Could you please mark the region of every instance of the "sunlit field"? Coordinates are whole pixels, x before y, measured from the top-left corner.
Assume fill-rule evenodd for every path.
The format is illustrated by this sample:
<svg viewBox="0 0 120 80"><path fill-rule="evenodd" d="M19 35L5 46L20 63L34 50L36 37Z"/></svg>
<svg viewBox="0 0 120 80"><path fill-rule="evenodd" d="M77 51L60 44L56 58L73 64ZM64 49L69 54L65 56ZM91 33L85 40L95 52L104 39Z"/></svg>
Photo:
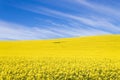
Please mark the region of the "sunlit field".
<svg viewBox="0 0 120 80"><path fill-rule="evenodd" d="M0 80L120 80L120 35L107 35L105 36L83 37L79 38L67 38L63 39L45 40L38 40L18 41L1 41L0 44Z"/></svg>
<svg viewBox="0 0 120 80"><path fill-rule="evenodd" d="M2 57L0 60L0 79L3 80L119 80L120 78L120 60L115 60L103 58L74 58L54 58L35 58L13 57L11 58L7 57Z"/></svg>

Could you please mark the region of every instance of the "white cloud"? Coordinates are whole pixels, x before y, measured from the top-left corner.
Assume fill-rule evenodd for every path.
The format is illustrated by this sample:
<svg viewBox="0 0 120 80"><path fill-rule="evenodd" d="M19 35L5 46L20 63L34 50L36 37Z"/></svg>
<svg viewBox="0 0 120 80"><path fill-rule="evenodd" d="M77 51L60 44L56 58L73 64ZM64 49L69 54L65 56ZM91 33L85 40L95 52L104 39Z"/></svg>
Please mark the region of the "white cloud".
<svg viewBox="0 0 120 80"><path fill-rule="evenodd" d="M14 40L18 39L16 40L23 39L44 39L52 37L55 33L51 31L42 29L37 30L39 29L36 28L30 28L29 26L29 28L25 26L20 25L8 22L2 21L0 21L0 39L16 39Z"/></svg>
<svg viewBox="0 0 120 80"><path fill-rule="evenodd" d="M120 32L120 26L114 24L107 19L99 16L100 17L93 16L95 17L90 17L88 18L84 16L77 16L74 14L70 14L63 12L58 11L46 8L37 6L27 7L27 6L25 7L19 7L19 8L39 14L41 14L54 17L64 19L62 20L66 20L70 23L66 24L62 24L53 22L51 22L50 26L46 26L45 25L46 29L44 27L42 28L35 26L37 27L29 27L8 22L4 21L0 21L0 39L33 39L47 39L51 38L66 37L82 36L95 35L106 34L110 34L116 32ZM100 12L105 11L111 12L112 14L119 15L116 10L114 11L113 9L99 5L90 3L86 0L77 0L79 3L91 8L97 11L101 10L100 11ZM80 24L85 24L82 26L80 26ZM67 25L69 24L73 26L71 26ZM88 28L83 28L85 27L90 27ZM95 6L97 5L97 7Z"/></svg>
<svg viewBox="0 0 120 80"><path fill-rule="evenodd" d="M94 15L94 18L87 18L74 15L65 13L63 12L58 11L46 8L42 7L36 7L36 9L28 8L25 9L39 14L43 14L49 16L60 18L61 18L65 20L70 20L68 19L73 20L80 21L77 23L81 24L82 23L89 26L96 28L99 28L104 29L108 31L115 32L119 32L120 30L119 26L114 25L113 23L109 22L110 21L105 18L95 17ZM85 4L86 2L86 4L88 3L84 0L80 1ZM93 6L90 4L89 4L89 5Z"/></svg>
<svg viewBox="0 0 120 80"><path fill-rule="evenodd" d="M67 29L61 28L60 29L56 27L57 28L52 28L42 29L38 27L33 27L33 28L21 25L19 25L17 24L4 21L0 21L0 40L4 40L7 39L12 40L10 39L15 40L22 40L37 39L46 39L55 38L60 37L58 38L63 37L67 37L82 36L92 35L103 34L109 34L109 33L102 31L94 29L92 29L92 28L88 30L86 29L74 28L76 29L71 28ZM60 25L59 23L58 25ZM66 24L65 26L67 26Z"/></svg>
<svg viewBox="0 0 120 80"><path fill-rule="evenodd" d="M107 15L109 15L114 16L112 15L119 17L120 17L120 10L110 7L109 7L106 5L105 5L94 3L89 0L75 0L76 2L88 7L89 8L90 8L98 12L103 13Z"/></svg>

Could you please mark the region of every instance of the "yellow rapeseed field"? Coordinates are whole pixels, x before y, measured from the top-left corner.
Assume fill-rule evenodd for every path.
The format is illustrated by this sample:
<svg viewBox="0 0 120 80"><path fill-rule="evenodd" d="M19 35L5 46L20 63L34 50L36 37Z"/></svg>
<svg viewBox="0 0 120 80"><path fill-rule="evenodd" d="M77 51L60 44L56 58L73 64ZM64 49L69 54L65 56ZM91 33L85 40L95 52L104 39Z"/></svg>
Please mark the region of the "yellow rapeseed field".
<svg viewBox="0 0 120 80"><path fill-rule="evenodd" d="M0 41L0 80L120 80L120 35L106 35L104 36L95 36L76 38L55 39L51 40L37 40L17 41Z"/></svg>

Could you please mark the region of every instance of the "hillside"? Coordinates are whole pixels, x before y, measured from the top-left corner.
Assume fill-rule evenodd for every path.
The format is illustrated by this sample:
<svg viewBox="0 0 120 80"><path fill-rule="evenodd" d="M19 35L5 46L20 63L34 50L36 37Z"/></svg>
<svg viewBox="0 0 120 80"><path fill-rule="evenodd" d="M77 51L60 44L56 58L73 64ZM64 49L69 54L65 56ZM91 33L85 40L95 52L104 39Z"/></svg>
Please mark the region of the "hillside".
<svg viewBox="0 0 120 80"><path fill-rule="evenodd" d="M57 39L49 40L38 40L22 41L1 41L0 44L0 56L107 56L115 56L120 57L120 35L106 35L104 36L92 36L88 37L74 38Z"/></svg>

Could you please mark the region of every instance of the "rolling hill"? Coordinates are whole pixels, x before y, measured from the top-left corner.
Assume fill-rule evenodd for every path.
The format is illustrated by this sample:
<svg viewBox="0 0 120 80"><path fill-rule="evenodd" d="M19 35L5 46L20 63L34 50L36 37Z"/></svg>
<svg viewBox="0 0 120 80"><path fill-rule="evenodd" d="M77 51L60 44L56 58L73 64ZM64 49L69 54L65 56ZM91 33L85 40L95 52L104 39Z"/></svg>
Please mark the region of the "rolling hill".
<svg viewBox="0 0 120 80"><path fill-rule="evenodd" d="M114 57L112 56L119 57L120 57L120 35L106 35L102 36L94 36L84 37L68 38L61 39L45 40L34 40L18 41L0 41L0 56L58 56L56 57L63 56L94 56L103 56L110 57L108 56Z"/></svg>

